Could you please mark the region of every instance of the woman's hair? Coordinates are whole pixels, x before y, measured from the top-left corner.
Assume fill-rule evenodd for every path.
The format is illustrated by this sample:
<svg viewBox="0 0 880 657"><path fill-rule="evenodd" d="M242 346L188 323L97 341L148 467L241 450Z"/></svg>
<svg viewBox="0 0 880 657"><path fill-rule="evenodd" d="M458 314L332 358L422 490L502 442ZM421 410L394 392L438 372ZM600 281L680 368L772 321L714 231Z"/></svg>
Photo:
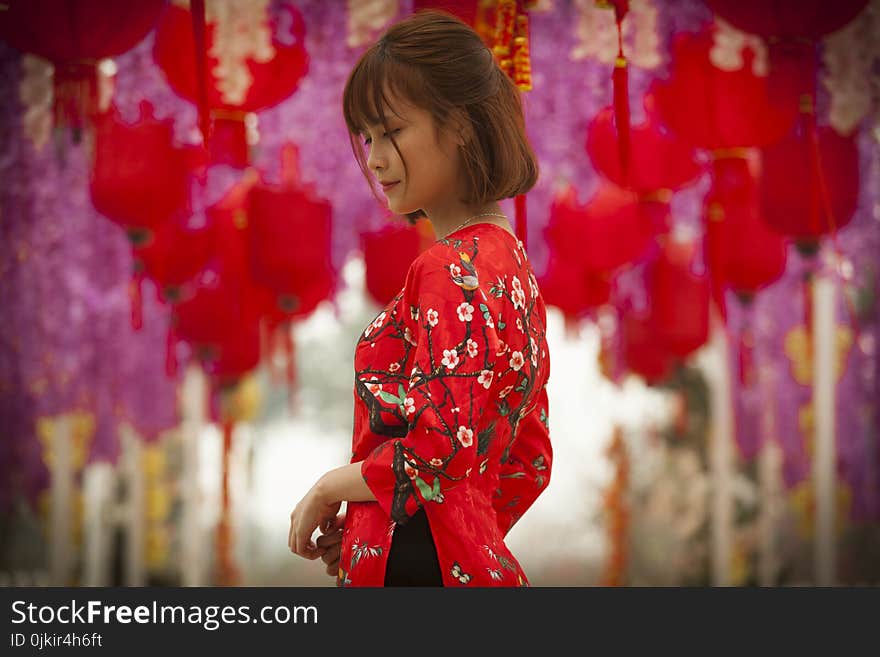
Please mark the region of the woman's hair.
<svg viewBox="0 0 880 657"><path fill-rule="evenodd" d="M535 185L538 175L537 160L527 138L519 90L497 64L490 50L475 31L456 17L437 10L422 10L391 26L379 40L363 54L348 78L343 95L343 110L353 152L376 198L380 199L368 170L365 149L358 134L370 124L381 123L402 160L399 147L390 132L383 106L392 107L386 93L431 113L439 130L458 128L466 144L460 147L466 183L465 203L479 205L523 194ZM419 210L406 215L412 224L425 214Z"/></svg>

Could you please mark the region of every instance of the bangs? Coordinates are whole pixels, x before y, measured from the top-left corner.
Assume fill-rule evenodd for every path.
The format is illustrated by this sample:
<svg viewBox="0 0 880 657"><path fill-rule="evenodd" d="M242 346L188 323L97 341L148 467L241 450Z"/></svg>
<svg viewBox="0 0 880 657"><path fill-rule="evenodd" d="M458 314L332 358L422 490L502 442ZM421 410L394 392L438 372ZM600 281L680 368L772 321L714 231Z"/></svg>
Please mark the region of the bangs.
<svg viewBox="0 0 880 657"><path fill-rule="evenodd" d="M411 66L394 60L384 54L379 43L366 52L353 70L345 87L343 97L343 112L347 128L350 134L356 137L363 132L371 125L380 124L387 129L387 111L397 114L389 96L399 99L411 104L417 104L416 99L425 96L423 77Z"/></svg>

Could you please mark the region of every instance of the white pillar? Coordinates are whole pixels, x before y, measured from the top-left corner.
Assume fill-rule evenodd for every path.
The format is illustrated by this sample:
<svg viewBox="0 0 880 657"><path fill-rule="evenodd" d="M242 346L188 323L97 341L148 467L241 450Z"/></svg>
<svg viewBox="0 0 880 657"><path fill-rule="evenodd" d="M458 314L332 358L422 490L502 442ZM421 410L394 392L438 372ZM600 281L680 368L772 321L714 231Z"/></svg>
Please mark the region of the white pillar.
<svg viewBox="0 0 880 657"><path fill-rule="evenodd" d="M84 514L83 569L82 585L99 587L110 585L110 569L112 562L113 538L115 530L115 524L112 511L115 503L116 477L113 467L104 461L88 465L83 473Z"/></svg>
<svg viewBox="0 0 880 657"><path fill-rule="evenodd" d="M733 473L733 412L730 381L731 371L729 349L722 320L712 307L710 319L711 324L710 341L707 349L702 351L703 370L710 388L710 399L711 417L709 455L712 497L710 534L711 538L711 580L713 586L730 586L733 533L733 495L732 487Z"/></svg>
<svg viewBox="0 0 880 657"><path fill-rule="evenodd" d="M767 587L776 585L780 565L780 560L778 552L778 538L777 527L782 516L781 499L781 483L780 470L782 462L781 450L775 439L775 433L770 433L762 430L763 441L758 460L759 498L759 510L758 527L759 531L758 552L758 585ZM769 396L765 403L769 405L776 404Z"/></svg>
<svg viewBox="0 0 880 657"><path fill-rule="evenodd" d="M835 323L835 293L833 281L828 276L815 275L813 281L813 374L814 438L813 481L816 513L814 551L815 583L819 586L834 586L836 582L836 536L835 519L836 485L835 414L835 356L836 346Z"/></svg>
<svg viewBox="0 0 880 657"><path fill-rule="evenodd" d="M205 567L208 560L206 553L207 548L202 527L201 502L202 498L199 473L199 460L200 435L206 423L206 409L208 390L206 378L200 367L192 365L186 371L182 385L180 397L182 464L181 494L182 502L180 572L182 586L201 586L205 584Z"/></svg>
<svg viewBox="0 0 880 657"><path fill-rule="evenodd" d="M146 515L145 484L143 471L142 446L140 438L134 429L126 423L119 425L122 451L122 471L125 482L126 498L124 502L123 525L125 529L124 566L123 582L125 586L144 586L146 582L145 548L146 536Z"/></svg>
<svg viewBox="0 0 880 657"><path fill-rule="evenodd" d="M50 581L53 586L72 586L72 573L74 548L72 541L73 496L74 488L72 455L72 430L70 417L66 415L59 415L54 423L52 438L52 449L50 497Z"/></svg>

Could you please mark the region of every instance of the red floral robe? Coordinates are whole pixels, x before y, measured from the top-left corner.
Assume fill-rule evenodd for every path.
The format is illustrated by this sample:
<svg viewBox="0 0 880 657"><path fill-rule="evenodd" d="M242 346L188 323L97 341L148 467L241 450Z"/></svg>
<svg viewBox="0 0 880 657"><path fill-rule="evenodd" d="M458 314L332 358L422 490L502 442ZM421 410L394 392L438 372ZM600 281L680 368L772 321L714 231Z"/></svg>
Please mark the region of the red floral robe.
<svg viewBox="0 0 880 657"><path fill-rule="evenodd" d="M552 459L545 385L549 375L545 306L523 246L512 234L495 224L475 224L454 232L422 253L410 267L403 289L362 332L355 353L353 452L351 462L363 461L362 474L378 501L348 503L337 586L382 586L393 532L423 506L436 547L445 586L528 586L526 575L503 541L508 531L548 485Z"/></svg>

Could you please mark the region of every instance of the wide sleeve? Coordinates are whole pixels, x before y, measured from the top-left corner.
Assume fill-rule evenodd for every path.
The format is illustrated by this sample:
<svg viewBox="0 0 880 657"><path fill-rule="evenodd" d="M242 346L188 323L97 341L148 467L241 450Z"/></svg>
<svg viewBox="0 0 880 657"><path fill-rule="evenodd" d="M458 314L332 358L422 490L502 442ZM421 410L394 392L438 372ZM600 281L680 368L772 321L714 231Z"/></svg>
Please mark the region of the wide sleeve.
<svg viewBox="0 0 880 657"><path fill-rule="evenodd" d="M362 463L361 473L380 505L396 523L403 524L425 503L444 503L445 495L468 479L475 465L478 443L476 426L482 410L488 403L489 390L494 376L494 351L488 348L490 334L497 341L491 321L477 310L480 301L473 297L481 291L468 285L467 277L453 276L458 256L451 248L417 260L410 270L404 290L405 338L415 347L408 388L401 392L400 405L408 424L405 437L387 440L375 448Z"/></svg>
<svg viewBox="0 0 880 657"><path fill-rule="evenodd" d="M549 433L549 411L546 384L538 394L536 405L520 422L513 442L506 459L501 466L498 488L493 498L493 506L496 511L498 525L503 535L507 534L512 527L546 488L550 478L553 456Z"/></svg>

